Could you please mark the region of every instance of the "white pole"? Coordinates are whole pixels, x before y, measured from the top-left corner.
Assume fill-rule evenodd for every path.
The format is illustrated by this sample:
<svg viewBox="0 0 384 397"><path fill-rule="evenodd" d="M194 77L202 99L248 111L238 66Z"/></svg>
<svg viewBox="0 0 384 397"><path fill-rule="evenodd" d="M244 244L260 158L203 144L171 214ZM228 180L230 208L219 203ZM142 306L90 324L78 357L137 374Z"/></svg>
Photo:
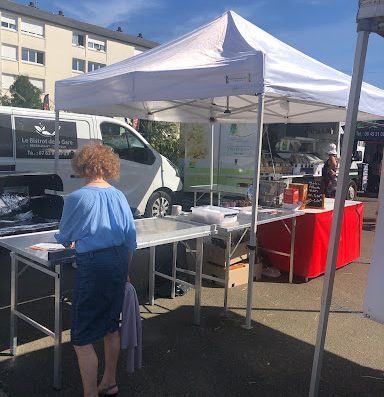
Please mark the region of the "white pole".
<svg viewBox="0 0 384 397"><path fill-rule="evenodd" d="M351 161L358 109L365 61L369 35L369 32L361 31L358 34L351 87L350 91L343 144L341 156L341 163L337 187L330 237L327 257L326 270L321 301L321 307L312 371L309 396L314 397L318 395L322 362L330 307L332 295L336 266L345 200L349 184L349 172Z"/></svg>
<svg viewBox="0 0 384 397"><path fill-rule="evenodd" d="M250 245L249 272L247 294L247 301L246 316L245 329L251 329L252 303L253 289L254 266L256 254L256 242L257 220L258 199L259 193L260 168L261 152L262 145L263 125L264 101L264 93L258 95L258 101L257 124L256 132L255 153L255 161L252 190L252 218L250 238Z"/></svg>
<svg viewBox="0 0 384 397"><path fill-rule="evenodd" d="M59 110L56 110L55 113L55 142L54 149L55 147L54 164L54 173L57 174L58 174L59 151L59 144L60 140L59 133Z"/></svg>
<svg viewBox="0 0 384 397"><path fill-rule="evenodd" d="M211 148L210 167L210 205L213 205L213 182L214 176L213 178L214 170L214 135L215 125L215 121L212 121L211 124Z"/></svg>

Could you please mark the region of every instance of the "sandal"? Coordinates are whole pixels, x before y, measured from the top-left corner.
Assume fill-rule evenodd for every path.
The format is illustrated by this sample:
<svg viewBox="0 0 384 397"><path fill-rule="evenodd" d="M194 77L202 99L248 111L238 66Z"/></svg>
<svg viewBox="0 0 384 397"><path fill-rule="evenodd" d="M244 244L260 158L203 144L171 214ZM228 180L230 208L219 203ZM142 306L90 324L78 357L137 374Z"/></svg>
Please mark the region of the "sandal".
<svg viewBox="0 0 384 397"><path fill-rule="evenodd" d="M106 397L104 396L113 397L117 397L118 395L118 390L117 392L112 394L108 394L107 392L117 387L117 384L112 385L104 389L100 392L98 393L99 397Z"/></svg>

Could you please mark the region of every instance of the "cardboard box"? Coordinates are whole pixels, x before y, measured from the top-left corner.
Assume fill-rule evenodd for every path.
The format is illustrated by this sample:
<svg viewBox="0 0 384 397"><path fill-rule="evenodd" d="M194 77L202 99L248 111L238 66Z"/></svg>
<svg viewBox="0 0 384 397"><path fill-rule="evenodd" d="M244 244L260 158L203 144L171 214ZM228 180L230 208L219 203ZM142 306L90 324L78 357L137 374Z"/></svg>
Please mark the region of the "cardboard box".
<svg viewBox="0 0 384 397"><path fill-rule="evenodd" d="M294 183L296 184L291 183L290 185L289 183L289 188L298 189L299 193L299 201L303 202L307 199L308 189L308 184L304 184Z"/></svg>
<svg viewBox="0 0 384 397"><path fill-rule="evenodd" d="M229 272L228 287L230 288L235 287L241 285L247 284L248 280L248 271L249 267L248 263L241 262L230 266ZM203 262L203 273L210 276L214 276L225 280L225 267L220 266L213 264L209 262ZM224 284L219 283L217 284L224 287Z"/></svg>
<svg viewBox="0 0 384 397"><path fill-rule="evenodd" d="M288 188L284 189L284 198L283 202L289 204L294 204L299 202L299 190L297 189L291 188Z"/></svg>
<svg viewBox="0 0 384 397"><path fill-rule="evenodd" d="M219 266L225 267L225 260L226 252L225 248L219 246L214 244L204 244L204 253L203 258L204 262L210 262ZM230 261L231 265L242 261L246 261L248 258L249 249L247 247L248 242L247 241L240 243L236 250L233 254ZM232 247L231 250L232 251L234 247Z"/></svg>
<svg viewBox="0 0 384 397"><path fill-rule="evenodd" d="M294 183L296 184L291 183L290 185L289 183L289 188L291 188L298 189L299 193L299 201L303 203L303 205L298 209L304 209L305 207L305 203L307 199L308 191L308 184L304 184Z"/></svg>

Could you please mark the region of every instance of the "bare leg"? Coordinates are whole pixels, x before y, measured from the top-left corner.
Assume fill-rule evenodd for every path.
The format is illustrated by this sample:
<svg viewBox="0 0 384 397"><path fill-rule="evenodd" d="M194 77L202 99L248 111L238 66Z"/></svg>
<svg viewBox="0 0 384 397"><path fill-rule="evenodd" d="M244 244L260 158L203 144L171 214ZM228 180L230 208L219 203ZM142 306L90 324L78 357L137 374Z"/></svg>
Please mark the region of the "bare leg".
<svg viewBox="0 0 384 397"><path fill-rule="evenodd" d="M115 332L107 334L104 338L105 367L103 377L98 387L99 392L108 388L116 384L116 370L119 356L120 348L120 336L119 331L115 331ZM118 387L110 389L109 394L117 393Z"/></svg>
<svg viewBox="0 0 384 397"><path fill-rule="evenodd" d="M83 386L84 397L98 397L97 385L97 381L98 359L95 351L92 344L81 346L74 346L75 352L76 352L82 380Z"/></svg>

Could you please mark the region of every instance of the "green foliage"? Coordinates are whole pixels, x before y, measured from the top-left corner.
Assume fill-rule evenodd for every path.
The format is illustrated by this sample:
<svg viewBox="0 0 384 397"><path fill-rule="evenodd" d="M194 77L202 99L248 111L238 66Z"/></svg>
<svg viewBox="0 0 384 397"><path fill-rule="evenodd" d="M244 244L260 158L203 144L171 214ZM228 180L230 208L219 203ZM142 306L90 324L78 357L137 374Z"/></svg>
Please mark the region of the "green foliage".
<svg viewBox="0 0 384 397"><path fill-rule="evenodd" d="M177 164L180 156L180 125L176 123L161 122L157 121L140 120L139 131L144 137L156 150L175 164Z"/></svg>
<svg viewBox="0 0 384 397"><path fill-rule="evenodd" d="M42 109L42 102L41 98L42 92L38 88L31 84L27 76L19 75L15 81L9 89L10 95L1 97L1 104L5 106L24 107L22 108Z"/></svg>

